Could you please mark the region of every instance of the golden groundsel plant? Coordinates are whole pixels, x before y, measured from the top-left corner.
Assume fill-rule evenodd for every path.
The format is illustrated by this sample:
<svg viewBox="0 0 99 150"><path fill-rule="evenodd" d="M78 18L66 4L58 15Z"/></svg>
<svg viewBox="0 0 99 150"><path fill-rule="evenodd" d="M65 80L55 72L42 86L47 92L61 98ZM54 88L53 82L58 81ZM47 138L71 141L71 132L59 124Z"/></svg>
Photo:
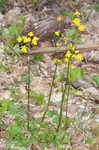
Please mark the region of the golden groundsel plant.
<svg viewBox="0 0 99 150"><path fill-rule="evenodd" d="M68 63L70 59L77 59L81 61L83 60L83 55L78 52L80 51L76 49L73 45L72 40L69 44L67 41L67 37L63 37L64 44L68 44L66 45L68 48L68 49L65 55L64 60L67 64ZM81 23L81 19L79 18L80 14L80 12L79 11L75 11L74 15L73 13L74 18L73 21L74 25L78 28L79 31L84 31L85 30L85 26ZM62 61L57 58L54 58L54 62L57 63L61 63ZM59 35L61 34L59 30L55 32L56 37L57 36L61 36ZM57 16L57 21L62 21L63 19L63 18L59 16L58 18ZM58 48L61 47L61 43L59 42L57 42L56 45Z"/></svg>
<svg viewBox="0 0 99 150"><path fill-rule="evenodd" d="M27 36L19 36L17 39L18 44L19 42L19 47L20 47L22 52L25 53L27 53L28 47L31 45L36 46L37 46L39 38L32 33L34 32L29 32ZM30 45L28 45L29 43Z"/></svg>

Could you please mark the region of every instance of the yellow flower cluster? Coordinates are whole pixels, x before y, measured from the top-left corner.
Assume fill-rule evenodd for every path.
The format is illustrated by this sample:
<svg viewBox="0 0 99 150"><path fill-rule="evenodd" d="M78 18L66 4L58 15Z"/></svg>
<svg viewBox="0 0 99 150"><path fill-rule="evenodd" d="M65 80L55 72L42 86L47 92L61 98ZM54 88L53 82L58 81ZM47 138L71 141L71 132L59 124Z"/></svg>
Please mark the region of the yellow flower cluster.
<svg viewBox="0 0 99 150"><path fill-rule="evenodd" d="M57 64L62 62L60 59L56 58L54 58L54 63L56 63Z"/></svg>
<svg viewBox="0 0 99 150"><path fill-rule="evenodd" d="M25 53L27 52L28 46L25 45L29 43L34 45L35 46L36 46L39 39L31 32L29 32L27 36L19 36L17 39L17 43L18 41L20 48L21 46L21 51Z"/></svg>
<svg viewBox="0 0 99 150"><path fill-rule="evenodd" d="M68 44L69 50L66 52L64 60L65 62L69 62L70 58L74 58L79 60L82 61L83 59L83 55L81 54L79 54L79 50L75 50L75 48L74 48L72 43L70 43Z"/></svg>
<svg viewBox="0 0 99 150"><path fill-rule="evenodd" d="M86 30L85 29L85 27L82 23L81 25L81 21L80 18L76 18L78 17L74 18L73 23L74 21L74 23L78 28L80 31ZM73 14L76 16L76 15L80 15L80 13L81 12L77 11Z"/></svg>

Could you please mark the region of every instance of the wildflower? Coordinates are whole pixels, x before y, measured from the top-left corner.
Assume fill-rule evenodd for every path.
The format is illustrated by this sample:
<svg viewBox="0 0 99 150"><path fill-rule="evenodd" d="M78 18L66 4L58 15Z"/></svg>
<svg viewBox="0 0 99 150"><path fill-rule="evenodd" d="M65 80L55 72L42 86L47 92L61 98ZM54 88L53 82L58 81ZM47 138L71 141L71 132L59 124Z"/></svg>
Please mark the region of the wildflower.
<svg viewBox="0 0 99 150"><path fill-rule="evenodd" d="M74 54L73 53L72 58L76 58L76 55Z"/></svg>
<svg viewBox="0 0 99 150"><path fill-rule="evenodd" d="M31 38L28 37L27 40L27 42L31 42Z"/></svg>
<svg viewBox="0 0 99 150"><path fill-rule="evenodd" d="M34 36L33 40L38 41L39 40L38 37Z"/></svg>
<svg viewBox="0 0 99 150"><path fill-rule="evenodd" d="M61 63L61 60L57 59L59 58L54 58L54 62L57 63Z"/></svg>
<svg viewBox="0 0 99 150"><path fill-rule="evenodd" d="M69 62L69 58L65 57L64 60L65 62Z"/></svg>
<svg viewBox="0 0 99 150"><path fill-rule="evenodd" d="M68 45L71 49L72 47L72 43L69 43Z"/></svg>
<svg viewBox="0 0 99 150"><path fill-rule="evenodd" d="M82 31L86 28L85 27L83 24L81 25L77 28L81 31Z"/></svg>
<svg viewBox="0 0 99 150"><path fill-rule="evenodd" d="M79 53L79 50L75 50L75 54Z"/></svg>
<svg viewBox="0 0 99 150"><path fill-rule="evenodd" d="M59 42L57 42L56 45L57 47L61 47L61 43Z"/></svg>
<svg viewBox="0 0 99 150"><path fill-rule="evenodd" d="M28 41L26 36L22 36L24 44L25 43L27 43L27 41Z"/></svg>
<svg viewBox="0 0 99 150"><path fill-rule="evenodd" d="M77 11L73 14L76 15L80 15L80 13L81 12Z"/></svg>
<svg viewBox="0 0 99 150"><path fill-rule="evenodd" d="M20 35L17 39L17 40L20 44L22 41L22 37Z"/></svg>
<svg viewBox="0 0 99 150"><path fill-rule="evenodd" d="M27 52L27 48L24 44L24 46L21 46L21 51L25 53Z"/></svg>
<svg viewBox="0 0 99 150"><path fill-rule="evenodd" d="M33 37L34 35L31 31L30 33L29 31L28 36Z"/></svg>
<svg viewBox="0 0 99 150"><path fill-rule="evenodd" d="M65 55L67 58L68 56L68 58L72 55L70 50L69 49Z"/></svg>
<svg viewBox="0 0 99 150"><path fill-rule="evenodd" d="M75 47L70 48L72 49L73 52L75 49Z"/></svg>
<svg viewBox="0 0 99 150"><path fill-rule="evenodd" d="M60 15L58 18L57 16L57 21L62 21L63 19Z"/></svg>
<svg viewBox="0 0 99 150"><path fill-rule="evenodd" d="M63 71L65 67L65 65L62 65L61 68Z"/></svg>
<svg viewBox="0 0 99 150"><path fill-rule="evenodd" d="M83 55L81 54L79 54L75 57L81 61L83 60Z"/></svg>
<svg viewBox="0 0 99 150"><path fill-rule="evenodd" d="M73 21L75 25L80 26L81 20L79 18L75 18Z"/></svg>
<svg viewBox="0 0 99 150"><path fill-rule="evenodd" d="M61 35L60 34L60 31L56 31L55 34L57 36Z"/></svg>
<svg viewBox="0 0 99 150"><path fill-rule="evenodd" d="M37 45L37 41L33 39L32 42L33 45Z"/></svg>

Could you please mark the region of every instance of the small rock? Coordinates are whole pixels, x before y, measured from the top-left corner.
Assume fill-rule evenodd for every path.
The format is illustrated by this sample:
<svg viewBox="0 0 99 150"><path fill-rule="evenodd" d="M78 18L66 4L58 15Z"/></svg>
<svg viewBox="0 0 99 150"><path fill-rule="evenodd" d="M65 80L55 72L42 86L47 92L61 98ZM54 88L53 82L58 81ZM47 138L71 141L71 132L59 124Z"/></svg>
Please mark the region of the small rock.
<svg viewBox="0 0 99 150"><path fill-rule="evenodd" d="M99 63L99 51L90 51L92 52L87 52L83 54L85 59L90 62Z"/></svg>

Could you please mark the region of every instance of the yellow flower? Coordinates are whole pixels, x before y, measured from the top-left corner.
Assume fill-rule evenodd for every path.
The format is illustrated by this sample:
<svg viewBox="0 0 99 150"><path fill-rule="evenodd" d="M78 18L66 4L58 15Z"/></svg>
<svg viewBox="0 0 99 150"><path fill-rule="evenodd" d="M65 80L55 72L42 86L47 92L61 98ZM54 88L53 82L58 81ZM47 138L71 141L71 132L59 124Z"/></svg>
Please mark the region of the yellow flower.
<svg viewBox="0 0 99 150"><path fill-rule="evenodd" d="M61 43L59 42L57 42L56 45L57 47L61 47Z"/></svg>
<svg viewBox="0 0 99 150"><path fill-rule="evenodd" d="M22 37L20 35L17 39L17 40L20 44L22 41Z"/></svg>
<svg viewBox="0 0 99 150"><path fill-rule="evenodd" d="M24 44L24 46L21 46L21 51L25 53L27 52L27 48Z"/></svg>
<svg viewBox="0 0 99 150"><path fill-rule="evenodd" d="M83 55L81 54L79 54L75 57L81 61L83 60Z"/></svg>
<svg viewBox="0 0 99 150"><path fill-rule="evenodd" d="M65 65L62 65L61 68L63 71L65 67Z"/></svg>
<svg viewBox="0 0 99 150"><path fill-rule="evenodd" d="M63 19L60 15L58 18L57 16L57 21L62 21Z"/></svg>
<svg viewBox="0 0 99 150"><path fill-rule="evenodd" d="M28 37L27 40L27 42L31 42L31 38Z"/></svg>
<svg viewBox="0 0 99 150"><path fill-rule="evenodd" d="M76 50L75 49L75 47L72 47L72 51Z"/></svg>
<svg viewBox="0 0 99 150"><path fill-rule="evenodd" d="M69 43L68 45L71 49L72 47L72 43Z"/></svg>
<svg viewBox="0 0 99 150"><path fill-rule="evenodd" d="M31 32L28 33L28 35L31 37L35 35Z"/></svg>
<svg viewBox="0 0 99 150"><path fill-rule="evenodd" d="M78 29L81 31L85 30L85 26L83 24L79 26Z"/></svg>
<svg viewBox="0 0 99 150"><path fill-rule="evenodd" d="M33 45L37 45L37 41L33 39L32 42Z"/></svg>
<svg viewBox="0 0 99 150"><path fill-rule="evenodd" d="M39 40L38 37L34 36L33 40L38 41Z"/></svg>
<svg viewBox="0 0 99 150"><path fill-rule="evenodd" d="M75 50L75 54L79 53L79 50Z"/></svg>
<svg viewBox="0 0 99 150"><path fill-rule="evenodd" d="M62 61L57 58L54 58L54 62L57 63L61 63Z"/></svg>
<svg viewBox="0 0 99 150"><path fill-rule="evenodd" d="M80 15L80 13L81 12L77 11L73 14L76 15Z"/></svg>
<svg viewBox="0 0 99 150"><path fill-rule="evenodd" d="M68 58L72 55L70 50L69 49L65 55L67 58L68 56Z"/></svg>
<svg viewBox="0 0 99 150"><path fill-rule="evenodd" d="M26 36L22 36L23 42L26 43L27 43L27 37Z"/></svg>
<svg viewBox="0 0 99 150"><path fill-rule="evenodd" d="M57 36L61 35L60 34L60 31L56 31L55 34Z"/></svg>
<svg viewBox="0 0 99 150"><path fill-rule="evenodd" d="M73 53L72 58L76 58L76 55L74 54Z"/></svg>
<svg viewBox="0 0 99 150"><path fill-rule="evenodd" d="M67 58L64 58L64 61L67 62L69 61L69 58L65 57Z"/></svg>
<svg viewBox="0 0 99 150"><path fill-rule="evenodd" d="M73 21L75 25L80 26L81 20L79 18L75 18Z"/></svg>

